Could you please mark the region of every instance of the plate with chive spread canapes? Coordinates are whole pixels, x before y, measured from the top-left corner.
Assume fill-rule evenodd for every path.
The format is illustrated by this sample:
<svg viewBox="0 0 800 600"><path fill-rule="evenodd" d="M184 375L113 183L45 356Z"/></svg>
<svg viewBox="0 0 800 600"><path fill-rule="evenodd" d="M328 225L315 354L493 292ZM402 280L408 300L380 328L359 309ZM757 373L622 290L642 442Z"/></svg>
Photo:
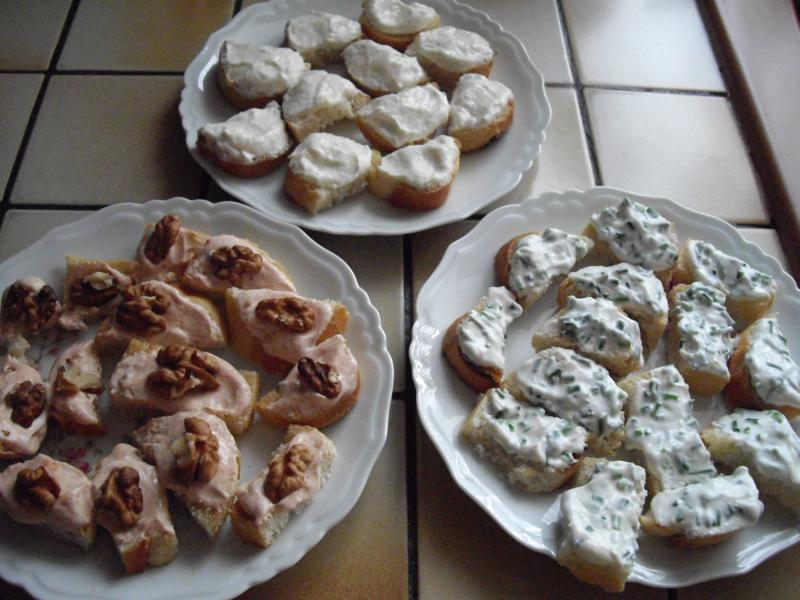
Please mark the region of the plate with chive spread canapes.
<svg viewBox="0 0 800 600"><path fill-rule="evenodd" d="M724 221L669 201L608 188L553 193L495 210L449 247L418 295L410 352L420 420L458 485L517 541L562 563L581 579L618 591L629 581L660 587L678 587L746 572L799 540L800 443L790 424L800 408L800 338L786 334L800 326L800 290L782 266Z"/></svg>

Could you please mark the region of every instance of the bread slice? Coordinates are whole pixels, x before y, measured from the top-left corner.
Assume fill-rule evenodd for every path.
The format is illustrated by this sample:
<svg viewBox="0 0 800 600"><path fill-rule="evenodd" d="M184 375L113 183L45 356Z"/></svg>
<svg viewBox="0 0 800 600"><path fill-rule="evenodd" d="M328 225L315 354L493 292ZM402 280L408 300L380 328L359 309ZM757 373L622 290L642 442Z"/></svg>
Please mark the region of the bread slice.
<svg viewBox="0 0 800 600"><path fill-rule="evenodd" d="M501 246L494 258L495 276L498 282L512 291L523 308L529 308L556 282L568 273L592 249L592 241L585 237L573 235L554 228L549 228L541 232L528 232L516 236Z"/></svg>
<svg viewBox="0 0 800 600"><path fill-rule="evenodd" d="M589 358L617 375L624 376L643 367L642 346L638 324L622 312L610 301L603 299L569 297L563 308L547 321L533 337L533 346L538 351L555 346L571 349Z"/></svg>
<svg viewBox="0 0 800 600"><path fill-rule="evenodd" d="M182 412L171 415L152 419L131 434L133 441L147 462L155 465L161 485L173 493L185 505L194 519L212 539L216 537L229 512L237 490L240 467L240 454L234 438L222 420L216 416L200 412ZM186 460L191 454L192 447L206 460L217 465L215 470L199 466L194 470L181 469L177 461L179 457L187 466L195 463ZM210 436L198 433L197 420L206 423Z"/></svg>
<svg viewBox="0 0 800 600"><path fill-rule="evenodd" d="M731 317L740 322L748 324L765 315L774 302L777 289L776 281L770 276L753 268L743 261L719 250L708 242L691 239L685 243L681 249L673 277L673 285L680 283L690 284L697 281L718 289L726 295L726 308Z"/></svg>
<svg viewBox="0 0 800 600"><path fill-rule="evenodd" d="M38 370L9 354L3 360L0 370L0 460L14 460L31 456L37 453L47 433L48 409L47 387Z"/></svg>
<svg viewBox="0 0 800 600"><path fill-rule="evenodd" d="M354 117L355 113L369 102L370 96L357 89L353 83L337 75L320 70L312 70L302 76L299 82L287 92L283 100L282 108L285 121L295 139L301 141L312 133L321 131L336 122Z"/></svg>
<svg viewBox="0 0 800 600"><path fill-rule="evenodd" d="M290 425L285 433L282 444L272 454L266 468L247 484L240 486L231 514L233 530L244 541L266 549L273 543L289 521L291 515L301 512L313 499L316 494L327 481L336 457L336 450L332 441L314 427ZM287 479L280 476L281 470L288 472L287 463L293 465L294 472L301 471L301 481L295 481L293 485L286 485Z"/></svg>
<svg viewBox="0 0 800 600"><path fill-rule="evenodd" d="M370 174L369 185L370 191L378 197L386 199L395 206L411 210L432 210L443 205L447 199L452 184L460 165L460 151L459 142L454 138L447 136L439 136L433 140L423 144L408 146L383 157L379 166Z"/></svg>
<svg viewBox="0 0 800 600"><path fill-rule="evenodd" d="M132 446L122 443L116 445L109 455L99 461L92 482L92 492L97 512L97 523L111 534L127 573L132 574L140 573L150 567L162 566L172 561L177 553L178 543L171 517L166 492L159 482L156 469L143 461L139 452Z"/></svg>
<svg viewBox="0 0 800 600"><path fill-rule="evenodd" d="M188 411L202 411L222 418L233 435L243 435L252 423L254 403L258 397L260 378L259 372L237 369L223 359L187 346L173 346L169 349L138 339L133 339L112 374L109 391L114 408L125 414L142 419ZM209 390L200 384L182 393L175 391L169 395L151 380L157 371L171 371L180 376L196 378L201 375L191 370L184 374L179 363L162 358L170 349L175 356L182 354L180 361L202 368L217 385Z"/></svg>
<svg viewBox="0 0 800 600"><path fill-rule="evenodd" d="M233 288L227 291L225 298L225 308L233 349L243 357L260 365L268 372L285 376L306 351L335 335L344 333L349 317L349 312L343 304L332 300L316 300L302 297L290 292L263 290L241 290ZM294 331L284 322L293 320L293 314L307 309L314 313L313 324L303 331ZM267 301L274 303L276 308L272 321L260 319L257 315L257 305Z"/></svg>
<svg viewBox="0 0 800 600"><path fill-rule="evenodd" d="M560 495L560 520L563 537L556 557L558 562L569 569L573 575L582 581L601 586L606 592L622 592L633 568L634 558L638 550L639 519L646 498L644 469L629 462L588 458L583 460L573 483L575 487Z"/></svg>
<svg viewBox="0 0 800 600"><path fill-rule="evenodd" d="M682 547L700 547L720 543L742 529L756 524L763 511L763 505L759 500L759 492L746 467L739 467L730 475L720 475L702 482L662 492L656 495L651 501L648 513L640 517L641 525L646 533L661 537L668 537L672 543Z"/></svg>
<svg viewBox="0 0 800 600"><path fill-rule="evenodd" d="M52 365L49 377L50 399L49 418L57 424L65 432L91 436L104 435L106 430L98 410L98 400L103 390L101 361L93 340L73 344L62 353Z"/></svg>
<svg viewBox="0 0 800 600"><path fill-rule="evenodd" d="M773 410L759 411L739 409L716 420L702 432L702 439L714 460L732 468L742 465L746 466L761 492L776 497L784 506L800 515L800 478L797 473L797 467L800 463L800 440L787 419L780 412Z"/></svg>
<svg viewBox="0 0 800 600"><path fill-rule="evenodd" d="M667 329L667 355L669 362L673 363L686 381L693 393L706 396L718 393L727 385L730 375L727 364L734 348L735 339L734 322L725 309L725 297L723 293L698 281L690 285L680 284L672 288L669 294L670 314Z"/></svg>
<svg viewBox="0 0 800 600"><path fill-rule="evenodd" d="M496 54L487 40L474 32L447 26L441 27L420 33L408 47L406 53L417 58L424 69L443 89L450 90L454 89L463 74L474 73L488 77L491 72Z"/></svg>
<svg viewBox="0 0 800 600"><path fill-rule="evenodd" d="M724 390L724 396L728 404L733 407L760 409L774 408L780 411L790 419L800 416L800 368L790 355L787 340L780 329L776 315L759 319L740 334L736 347L729 361L730 381Z"/></svg>
<svg viewBox="0 0 800 600"><path fill-rule="evenodd" d="M288 20L285 29L286 45L301 55L313 68L318 69L328 64L342 62L342 52L345 48L363 37L361 27L359 23L342 16L319 11L311 11Z"/></svg>
<svg viewBox="0 0 800 600"><path fill-rule="evenodd" d="M468 73L460 77L451 98L450 113L448 124L448 133L460 141L464 153L482 148L494 139L500 137L511 125L513 119L515 106L514 96L510 89L503 84L476 73Z"/></svg>
<svg viewBox="0 0 800 600"><path fill-rule="evenodd" d="M584 429L558 417L547 416L543 409L520 403L507 391L500 388L492 388L483 395L461 428L461 435L474 449L479 456L490 461L508 482L523 491L531 493L553 491L563 486L575 474L586 447L587 434Z"/></svg>
<svg viewBox="0 0 800 600"><path fill-rule="evenodd" d="M286 130L285 124L281 116L281 109L277 102L272 101L263 108L253 108L234 115L224 122L204 124L197 132L197 150L211 162L225 171L239 177L252 178L264 176L280 166L292 147L292 140Z"/></svg>
<svg viewBox="0 0 800 600"><path fill-rule="evenodd" d="M569 296L603 298L610 300L639 324L645 348L651 352L656 348L667 325L669 308L666 294L661 283L650 270L626 263L621 263L611 266L591 266L569 273L559 287L557 300L559 307L563 307Z"/></svg>
<svg viewBox="0 0 800 600"><path fill-rule="evenodd" d="M360 192L366 187L368 178L381 162L380 152L341 136L325 133L314 133L309 136L292 152L284 184L284 190L291 201L313 214L326 209L343 200Z"/></svg>
<svg viewBox="0 0 800 600"><path fill-rule="evenodd" d="M359 21L365 35L376 42L390 46L398 50L404 50L420 32L438 27L440 23L440 17L432 7L416 2L406 3L401 0L363 0L363 11Z"/></svg>
<svg viewBox="0 0 800 600"><path fill-rule="evenodd" d="M597 262L606 265L622 262L638 265L653 271L667 290L678 258L677 235L674 223L667 220L654 209L624 197L619 205L608 207L592 215L583 233L595 242L591 257Z"/></svg>

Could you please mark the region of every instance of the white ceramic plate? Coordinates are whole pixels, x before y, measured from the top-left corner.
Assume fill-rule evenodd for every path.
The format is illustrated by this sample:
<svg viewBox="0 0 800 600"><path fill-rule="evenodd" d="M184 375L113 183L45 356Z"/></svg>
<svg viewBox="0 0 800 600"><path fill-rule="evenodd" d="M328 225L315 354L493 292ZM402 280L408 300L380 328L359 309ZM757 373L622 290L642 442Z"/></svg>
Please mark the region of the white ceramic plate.
<svg viewBox="0 0 800 600"><path fill-rule="evenodd" d="M223 121L238 111L224 99L215 79L215 68L219 49L225 39L278 46L283 44L285 23L288 19L315 10L322 10L356 19L362 10L359 0L275 0L247 8L210 37L203 49L186 70L184 87L179 108L189 151L220 187L232 195L275 218L311 229L340 234L402 234L423 230L465 218L513 189L539 153L551 114L545 93L543 80L520 41L483 13L453 0L425 0L440 13L442 23L474 31L485 37L498 53L491 77L508 85L515 94L515 115L513 125L505 135L484 149L463 156L460 170L452 186L448 201L440 209L419 213L401 210L365 192L317 215L311 215L285 198L282 189L286 166L267 176L251 180L234 177L214 166L196 151L197 129L206 123ZM335 132L366 143L353 122L334 127ZM330 70L346 76L341 65Z"/></svg>
<svg viewBox="0 0 800 600"><path fill-rule="evenodd" d="M263 551L238 540L227 521L217 539L212 543L182 510L173 509L180 549L174 563L134 576L126 576L107 532L99 530L96 545L86 553L0 516L0 575L40 598L154 599L159 598L221 599L233 597L296 563L355 505L386 439L393 378L393 369L378 313L344 261L313 241L295 226L278 223L239 203L213 204L200 200L173 199L142 204L121 204L93 213L77 222L54 229L36 243L0 265L0 290L22 276L37 275L49 282L61 296L65 253L101 258L132 258L145 224L171 212L180 216L186 226L213 234L230 233L253 240L286 266L301 294L341 300L352 314L346 337L362 371L361 401L339 422L323 430L337 446L338 456L327 484L301 514L295 516L274 545ZM78 436L60 439L50 434L43 449L58 457L93 463L131 430L132 423L113 414L114 425L106 436L90 444ZM282 432L256 418L251 430L241 438L241 481L247 481L263 468L271 451L279 445ZM35 343L28 356L38 360L43 373L47 374L54 359L49 348L62 349L76 337L51 335L42 342ZM215 352L239 367L254 368L230 351ZM101 400L106 423L112 422L106 393ZM277 383L277 378L264 375L262 392Z"/></svg>
<svg viewBox="0 0 800 600"><path fill-rule="evenodd" d="M503 482L489 463L479 460L470 447L459 438L459 428L476 401L476 395L457 377L441 355L442 335L455 318L468 311L494 282L493 257L499 247L509 239L524 232L554 227L577 234L583 230L593 212L619 202L624 195L652 207L676 224L680 239L700 238L774 276L779 286L775 306L783 332L796 331L800 325L800 290L775 259L764 254L757 246L744 240L737 230L722 220L692 211L666 199L644 197L608 188L597 188L584 192L549 193L525 203L503 207L490 213L471 232L449 246L440 264L420 291L410 351L419 417L459 486L492 516L513 537L527 547L554 557L559 544L558 517L558 493L525 495ZM767 497L765 512L757 526L738 533L734 538L717 546L693 550L679 550L651 537L640 535L640 550L630 581L661 587L680 587L711 579L747 572L774 554L800 540L797 518ZM510 327L506 349L506 372L511 372L533 353L531 342L533 332L555 311L554 289ZM703 426L727 410L719 397L695 399L695 415ZM788 335L791 352L796 359L800 358L800 337ZM655 353L653 364L664 358Z"/></svg>

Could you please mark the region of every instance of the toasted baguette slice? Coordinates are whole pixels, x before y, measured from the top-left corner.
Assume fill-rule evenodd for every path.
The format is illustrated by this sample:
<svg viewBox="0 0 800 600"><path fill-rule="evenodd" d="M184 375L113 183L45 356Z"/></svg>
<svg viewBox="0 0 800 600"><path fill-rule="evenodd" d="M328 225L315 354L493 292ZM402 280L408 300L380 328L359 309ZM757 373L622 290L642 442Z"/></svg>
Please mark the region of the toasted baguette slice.
<svg viewBox="0 0 800 600"><path fill-rule="evenodd" d="M723 293L698 281L690 285L680 284L672 288L669 294L670 314L667 329L667 356L685 379L693 393L706 396L718 393L729 383L730 375L727 363L733 351L735 341L734 322L725 309L725 297Z"/></svg>
<svg viewBox="0 0 800 600"><path fill-rule="evenodd" d="M592 241L585 237L569 234L557 229L549 228L541 232L529 232L516 236L501 246L494 258L495 275L498 282L512 291L523 308L529 308L556 282L569 272L592 249Z"/></svg>
<svg viewBox="0 0 800 600"><path fill-rule="evenodd" d="M240 462L239 451L234 438L222 420L216 416L200 412L182 412L171 415L152 419L130 435L147 462L155 465L161 485L172 492L185 504L193 518L211 538L215 537L226 518L234 500L239 478ZM186 474L187 469L178 468L178 458L188 466L192 464L190 460L190 444L203 446L218 466L208 474L198 467L194 474Z"/></svg>
<svg viewBox="0 0 800 600"><path fill-rule="evenodd" d="M187 228L182 223L180 217L174 214L167 214L157 222L146 225L136 253L136 259L140 266L139 271L139 281L158 280L174 283L179 281L192 258L206 242L208 238L207 234Z"/></svg>
<svg viewBox="0 0 800 600"><path fill-rule="evenodd" d="M663 217L654 209L624 197L619 205L608 207L592 215L583 233L596 242L591 257L599 263L608 265L623 262L638 265L653 271L667 290L678 258L678 241L675 225Z"/></svg>
<svg viewBox="0 0 800 600"><path fill-rule="evenodd" d="M722 542L744 528L756 525L763 511L763 505L759 499L759 492L746 467L739 467L730 475L720 475L699 483L661 492L651 500L649 512L640 519L642 527L647 534L668 538L675 544L684 547L702 547Z"/></svg>
<svg viewBox="0 0 800 600"><path fill-rule="evenodd" d="M308 350L334 335L344 333L349 317L348 308L336 301L305 298L293 293L267 290L241 290L234 288L228 290L225 297L225 307L231 338L231 345L241 356L258 364L271 373L286 376L295 364ZM298 312L307 310L313 314L313 324L304 331L293 331L289 326L281 325L280 320L293 320ZM274 310L264 310L260 319L258 305L274 305ZM280 316L267 315L268 311Z"/></svg>
<svg viewBox="0 0 800 600"><path fill-rule="evenodd" d="M444 335L442 350L445 357L461 379L477 392L484 392L491 387L499 386L503 376L504 358L503 353L507 328L518 317L522 314L522 309L515 301L512 293L503 287L492 287L474 308L454 321Z"/></svg>
<svg viewBox="0 0 800 600"><path fill-rule="evenodd" d="M611 266L591 266L569 273L559 287L557 300L559 307L563 307L569 296L603 298L610 300L639 324L645 348L651 352L656 348L667 325L669 308L666 295L661 283L650 270L634 265L621 263Z"/></svg>
<svg viewBox="0 0 800 600"><path fill-rule="evenodd" d="M742 260L721 251L708 242L697 240L688 240L681 249L672 280L673 285L681 283L689 284L698 281L715 288L726 294L726 308L731 317L740 322L748 324L765 315L774 302L777 289L776 281L770 276L753 268Z"/></svg>
<svg viewBox="0 0 800 600"><path fill-rule="evenodd" d="M371 40L363 40L354 43L347 47L343 53L343 57L348 74L359 87L374 97L392 93L396 93L409 88L427 83L429 79L428 75L422 68L416 58L404 54L387 45L379 44Z"/></svg>
<svg viewBox="0 0 800 600"><path fill-rule="evenodd" d="M634 558L638 550L639 519L646 498L644 469L629 462L588 458L583 460L574 482L575 487L563 493L560 498L560 520L563 537L556 557L558 562L569 569L575 577L585 582L601 586L606 592L622 592L633 568Z"/></svg>
<svg viewBox="0 0 800 600"><path fill-rule="evenodd" d="M533 337L533 346L538 351L555 346L571 349L589 358L617 375L624 376L643 367L642 346L638 324L628 317L611 302L603 299L569 297L565 307L552 316Z"/></svg>
<svg viewBox="0 0 800 600"><path fill-rule="evenodd" d="M3 360L0 370L0 460L13 460L31 456L37 453L47 433L48 415L48 396L47 387L38 371L24 362L8 354Z"/></svg>
<svg viewBox="0 0 800 600"><path fill-rule="evenodd" d="M239 177L250 178L261 177L271 172L281 165L291 148L292 140L286 130L285 124L281 116L281 110L277 102L272 101L263 108L253 108L234 115L224 122L204 124L197 132L197 150L214 164L227 172Z"/></svg>
<svg viewBox="0 0 800 600"><path fill-rule="evenodd" d="M254 371L238 370L226 361L218 357L187 346L173 345L166 347L133 338L111 376L109 391L114 407L125 414L144 419L186 411L202 411L222 418L233 435L243 435L252 423L254 403L258 397L260 374ZM182 363L192 365L210 378L217 387L206 389L199 385L182 393L180 389L164 388L155 373L166 369L181 377L185 372L182 368ZM198 377L196 372L189 371L189 376Z"/></svg>
<svg viewBox="0 0 800 600"><path fill-rule="evenodd" d="M740 334L737 344L728 364L731 373L730 382L724 390L724 396L728 404L733 407L760 409L778 409L790 419L800 416L800 368L790 355L786 337L782 334L776 315L759 319Z"/></svg>
<svg viewBox="0 0 800 600"><path fill-rule="evenodd" d="M312 133L291 154L284 184L284 190L291 201L313 214L329 208L335 204L362 191L366 187L368 178L381 162L380 152L341 136L325 133Z"/></svg>
<svg viewBox="0 0 800 600"><path fill-rule="evenodd" d="M157 567L171 562L177 554L178 543L171 517L166 492L159 482L156 469L143 461L139 452L132 446L120 443L116 445L110 454L99 461L92 483L92 492L97 512L97 521L100 526L108 530L112 537L128 574L138 574L150 567ZM132 494L137 490L142 502L139 511L126 506L127 513L121 514L115 503L114 489Z"/></svg>
<svg viewBox="0 0 800 600"><path fill-rule="evenodd" d="M150 281L123 289L124 300L99 327L94 343L101 357L118 357L123 353L132 339L138 338L157 344L185 344L204 350L217 347L225 343L224 326L218 308L207 299L185 294L177 288L161 281ZM150 326L141 314L144 309L156 314L155 324Z"/></svg>
<svg viewBox="0 0 800 600"><path fill-rule="evenodd" d="M433 8L416 2L406 3L401 0L364 0L362 13L359 21L365 35L376 42L388 45L399 50L404 50L420 32L438 27L440 23L440 17Z"/></svg>
<svg viewBox="0 0 800 600"><path fill-rule="evenodd" d="M103 390L101 361L93 341L89 340L72 345L58 357L51 367L49 378L50 401L49 418L66 432L93 436L105 434L106 430L101 418L97 404L99 397Z"/></svg>
<svg viewBox="0 0 800 600"><path fill-rule="evenodd" d="M494 63L495 53L486 39L474 32L447 26L441 27L420 33L408 47L406 53L417 58L424 69L443 89L450 90L456 87L460 77L465 74L473 73L489 77Z"/></svg>
<svg viewBox="0 0 800 600"><path fill-rule="evenodd" d="M543 409L520 403L507 391L500 388L491 388L481 399L462 426L460 435L471 444L478 455L494 464L509 483L526 492L549 492L562 487L575 473L586 448L587 433L584 429L558 417L547 416Z"/></svg>
<svg viewBox="0 0 800 600"><path fill-rule="evenodd" d="M800 440L788 421L780 412L773 410L758 411L737 409L734 413L723 416L702 432L702 438L714 460L729 467L746 466L761 492L775 497L786 507L800 515L800 478L797 474L797 469L800 464Z"/></svg>
<svg viewBox="0 0 800 600"><path fill-rule="evenodd" d="M9 466L0 475L0 509L16 522L40 527L55 537L86 550L93 544L96 531L91 485L90 480L82 471L67 463L55 460L44 454L39 454L30 460ZM46 494L45 498L53 502L42 505L36 499L42 497L42 491ZM34 493L38 497L31 499Z"/></svg>
<svg viewBox="0 0 800 600"><path fill-rule="evenodd" d="M515 104L513 94L510 89L501 83L475 73L469 73L461 76L451 98L450 115L448 123L448 133L460 141L464 152L480 149L494 139L502 135L510 126L513 119Z"/></svg>
<svg viewBox="0 0 800 600"><path fill-rule="evenodd" d="M285 433L282 444L274 451L266 468L252 480L240 487L231 512L231 519L234 532L245 541L263 548L269 547L275 540L289 521L290 516L303 510L327 481L336 455L336 449L332 441L313 427L290 425ZM292 460L301 462L304 466L300 487L287 494L281 488L280 482L270 474Z"/></svg>
<svg viewBox="0 0 800 600"><path fill-rule="evenodd" d="M515 371L506 377L503 386L522 402L544 408L547 412L583 427L588 432L588 447L591 452L605 456L609 455L621 444L625 416L622 410L628 395L616 385L606 369L571 350L554 347L543 350L524 363Z"/></svg>
<svg viewBox="0 0 800 600"><path fill-rule="evenodd" d="M363 37L361 27L359 23L342 16L319 11L313 11L288 20L285 29L286 45L301 55L313 68L318 69L328 64L342 62L342 52L345 48Z"/></svg>
<svg viewBox="0 0 800 600"><path fill-rule="evenodd" d="M454 138L447 136L439 136L433 140L423 144L408 146L383 157L379 165L370 176L369 185L370 191L377 196L388 200L397 207L413 210L431 210L442 206L447 199L452 182L460 166L460 151L459 142Z"/></svg>

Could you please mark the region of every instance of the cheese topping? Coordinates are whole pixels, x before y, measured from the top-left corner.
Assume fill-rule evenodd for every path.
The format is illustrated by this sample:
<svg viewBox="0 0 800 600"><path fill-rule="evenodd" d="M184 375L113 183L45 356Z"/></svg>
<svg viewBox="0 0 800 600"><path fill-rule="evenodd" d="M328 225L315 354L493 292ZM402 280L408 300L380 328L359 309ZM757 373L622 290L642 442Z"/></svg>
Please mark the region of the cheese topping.
<svg viewBox="0 0 800 600"><path fill-rule="evenodd" d="M219 64L225 75L233 84L237 92L242 96L253 99L265 98L270 99L278 97L297 84L301 77L310 68L301 55L289 48L280 48L228 41L222 43L219 58Z"/></svg>
<svg viewBox="0 0 800 600"><path fill-rule="evenodd" d="M96 403L99 395L96 390L102 391L101 363L92 339L85 342L74 344L59 356L51 368L49 379L51 398L50 413L60 415L68 421L90 426L101 424ZM58 376L63 367L65 371L65 376L78 387L78 391L71 393L57 393L55 389Z"/></svg>
<svg viewBox="0 0 800 600"><path fill-rule="evenodd" d="M311 55L321 50L339 51L361 37L362 33L360 24L343 16L317 11L293 18L288 21L286 27L286 38L288 46L302 55L307 60L311 59Z"/></svg>
<svg viewBox="0 0 800 600"><path fill-rule="evenodd" d="M507 328L514 320L522 314L522 308L516 303L512 294L505 287L491 287L485 297L467 314L458 327L458 343L460 351L469 362L480 367L502 370L505 362L503 354Z"/></svg>
<svg viewBox="0 0 800 600"><path fill-rule="evenodd" d="M25 382L44 385L42 378L37 370L18 360L11 355L7 355L0 370L0 446L4 451L11 452L21 455L32 455L37 452L43 441L47 430L47 407L32 421L29 427L25 427L21 424L12 421L12 407L9 403L7 398L17 387Z"/></svg>
<svg viewBox="0 0 800 600"><path fill-rule="evenodd" d="M569 234L557 229L547 229L540 234L530 234L516 241L509 262L509 288L526 304L534 301L544 293L556 278L569 272L579 260L583 259L593 246L593 242L589 238Z"/></svg>
<svg viewBox="0 0 800 600"><path fill-rule="evenodd" d="M289 166L293 173L321 188L339 188L352 185L356 180L363 180L362 190L366 183L366 176L372 165L372 148L344 137L327 133L313 133L302 141L291 154ZM354 194L361 190L353 190Z"/></svg>
<svg viewBox="0 0 800 600"><path fill-rule="evenodd" d="M68 294L65 300L59 323L61 327L70 331L82 331L86 329L88 323L108 314L122 301L121 294L115 294L107 302L98 306L86 306L77 304L71 301ZM79 264L70 270L65 286L68 290L73 283L90 278L99 279L102 285L114 285L119 290L132 284L133 278L112 267L105 261L92 261L85 263ZM106 274L111 278L103 282ZM98 278L97 273L103 277Z"/></svg>
<svg viewBox="0 0 800 600"><path fill-rule="evenodd" d="M584 485L568 490L562 494L560 503L563 538L559 552L559 556L572 555L580 561L591 565L629 572L633 566L633 560L638 548L639 518L646 498L644 469L629 462L600 460L595 463L595 471L589 482Z"/></svg>
<svg viewBox="0 0 800 600"><path fill-rule="evenodd" d="M214 153L227 162L245 165L279 157L287 153L292 143L288 134L277 102L272 101L264 109L254 108L236 114L224 122L207 124L201 127L197 137L202 137Z"/></svg>
<svg viewBox="0 0 800 600"><path fill-rule="evenodd" d="M469 73L461 76L452 96L448 132L482 128L499 120L505 116L514 101L514 97L510 89L500 82L491 80L481 74Z"/></svg>
<svg viewBox="0 0 800 600"><path fill-rule="evenodd" d="M555 470L563 470L575 464L577 456L582 454L586 445L586 431L572 423L563 419L546 415L543 409L526 405L519 402L508 391L498 388L492 388L487 393L488 401L481 416L492 437L496 440L506 453L537 466Z"/></svg>
<svg viewBox="0 0 800 600"><path fill-rule="evenodd" d="M419 34L406 50L407 54L425 59L430 61L439 67L454 72L464 72L491 63L494 58L494 52L487 40L476 33L448 26L442 26Z"/></svg>
<svg viewBox="0 0 800 600"><path fill-rule="evenodd" d="M735 338L734 329L734 322L725 309L725 297L723 293L702 283L697 282L690 285L677 295L676 303L671 312L671 318L675 320L677 328L680 334L679 355L692 369L724 377L729 377L727 363L733 351Z"/></svg>
<svg viewBox="0 0 800 600"><path fill-rule="evenodd" d="M757 523L763 511L763 505L758 498L758 490L746 467L738 467L731 476L720 475L706 481L659 493L651 500L650 511L657 525L668 530L673 534L680 534L689 539L693 539L728 534Z"/></svg>
<svg viewBox="0 0 800 600"><path fill-rule="evenodd" d="M627 397L626 393L617 386L605 368L571 350L554 347L543 350L525 362L512 375L513 384L530 404L542 407L549 412L583 427L592 435L602 439L611 436L624 425L624 415L622 409Z"/></svg>
<svg viewBox="0 0 800 600"><path fill-rule="evenodd" d="M397 148L425 139L446 123L449 112L449 106L446 95L430 83L374 99L358 111L357 118L387 142Z"/></svg>
<svg viewBox="0 0 800 600"><path fill-rule="evenodd" d="M151 223L146 225L144 232L136 253L136 259L140 266L138 274L138 281L142 282L152 280L173 281L178 279L183 273L189 262L203 245L205 236L181 227L174 242L170 247L165 257L157 263L151 262L145 254L146 245L155 228L155 224Z"/></svg>
<svg viewBox="0 0 800 600"><path fill-rule="evenodd" d="M460 146L453 137L441 135L430 141L423 144L416 144L401 148L383 158L378 168L380 172L399 182L420 190L431 190L443 187L450 184L460 166Z"/></svg>
<svg viewBox="0 0 800 600"><path fill-rule="evenodd" d="M24 318L16 321L10 321L6 319L5 309L0 314L0 344L6 344L8 352L21 358L30 347L28 343L21 335L29 331ZM0 306L4 306L11 287L16 284L31 292L35 298L48 283L37 277L27 277L19 280L8 286L4 292ZM61 304L56 300L56 308L48 320L41 327L40 331L53 327L59 320L61 313Z"/></svg>
<svg viewBox="0 0 800 600"><path fill-rule="evenodd" d="M591 216L591 222L595 228L599 239L607 242L611 250L620 261L643 266L656 272L666 270L674 266L678 258L677 241L673 226L654 209L625 198L617 207L608 207Z"/></svg>
<svg viewBox="0 0 800 600"><path fill-rule="evenodd" d="M750 379L750 384L760 399L767 404L775 406L789 406L800 407L800 368L790 355L786 338L781 332L776 317L761 318L747 330L749 345L746 351L745 360Z"/></svg>
<svg viewBox="0 0 800 600"><path fill-rule="evenodd" d="M392 34L414 34L432 26L438 21L438 15L434 9L426 5L416 2L406 3L399 0L367 0L364 4L364 14L371 25L381 32Z"/></svg>
<svg viewBox="0 0 800 600"><path fill-rule="evenodd" d="M748 299L753 300L770 298L775 294L777 287L774 279L770 276L753 268L743 261L719 250L707 242L696 240L691 240L687 242L688 255L692 271L697 280L723 291L729 299Z"/></svg>
<svg viewBox="0 0 800 600"><path fill-rule="evenodd" d="M362 40L352 44L344 50L343 57L349 75L360 85L371 92L382 93L398 92L422 84L428 80L428 76L419 64L416 58L404 54L387 45L379 44L371 40Z"/></svg>
<svg viewBox="0 0 800 600"><path fill-rule="evenodd" d="M340 112L349 117L353 116L352 100L361 93L352 82L340 76L321 70L312 70L302 76L299 82L287 92L283 99L282 105L284 117L287 121L296 121L303 118L308 113L314 111L333 111Z"/></svg>
<svg viewBox="0 0 800 600"><path fill-rule="evenodd" d="M633 314L642 313L653 315L666 315L668 311L668 302L663 286L651 270L626 263L620 263L612 266L589 266L568 274L566 279L580 296L588 296L608 299L625 311Z"/></svg>

